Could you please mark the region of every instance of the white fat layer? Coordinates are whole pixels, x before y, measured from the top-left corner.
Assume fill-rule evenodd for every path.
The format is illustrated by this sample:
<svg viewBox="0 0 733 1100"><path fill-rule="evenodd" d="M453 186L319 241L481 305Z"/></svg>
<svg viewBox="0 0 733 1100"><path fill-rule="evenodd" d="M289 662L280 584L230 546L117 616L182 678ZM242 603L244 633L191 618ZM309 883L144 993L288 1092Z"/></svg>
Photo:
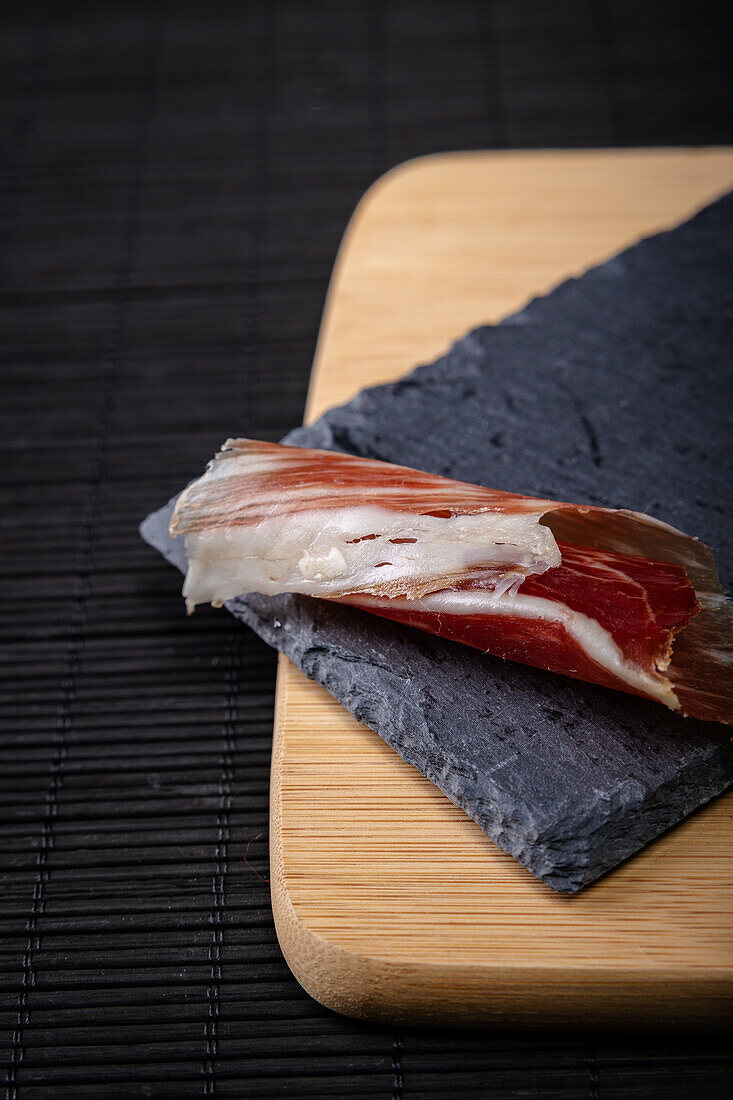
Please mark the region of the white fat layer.
<svg viewBox="0 0 733 1100"><path fill-rule="evenodd" d="M611 636L597 621L560 603L540 597L507 593L501 595L480 589L464 591L446 591L433 593L411 601L400 600L390 601L391 605L406 610L461 615L473 614L508 615L561 623L565 630L591 659L617 678L674 709L679 709L680 704L669 681L663 675L655 676L645 672L627 660Z"/></svg>
<svg viewBox="0 0 733 1100"><path fill-rule="evenodd" d="M497 582L504 590L528 573L538 573L559 565L562 558L552 531L539 523L539 515L490 512L446 518L397 512L377 506L367 505L327 510L319 508L266 519L256 524L204 529L184 536L189 564L183 591L190 609L201 602L221 602L252 591L270 595L289 591L327 598L359 592L413 595L455 582L481 566L497 566ZM393 542L389 539L414 539L414 542Z"/></svg>

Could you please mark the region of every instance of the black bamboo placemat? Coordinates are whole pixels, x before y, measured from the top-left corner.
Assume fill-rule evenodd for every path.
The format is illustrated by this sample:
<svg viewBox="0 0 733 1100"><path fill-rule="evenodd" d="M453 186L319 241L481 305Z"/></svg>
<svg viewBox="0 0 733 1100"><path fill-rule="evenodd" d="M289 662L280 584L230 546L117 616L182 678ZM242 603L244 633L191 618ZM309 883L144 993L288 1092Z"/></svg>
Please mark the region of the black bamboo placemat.
<svg viewBox="0 0 733 1100"><path fill-rule="evenodd" d="M0 1049L7 1097L371 1096L376 1097L722 1097L730 1080L730 1054L725 1040L391 1031L337 1017L312 1002L292 979L276 945L267 886L267 795L274 673L271 651L227 617L205 609L185 620L176 576L137 537L137 521L198 469L233 423L242 434L275 439L299 422L324 293L341 231L359 196L378 173L411 155L455 148L723 142L730 140L721 9L714 4L457 2L452 5L405 3L182 5L18 5L5 15L0 50L4 110L0 118L0 277L2 281L2 438L6 453L2 511L3 731L0 740Z"/></svg>

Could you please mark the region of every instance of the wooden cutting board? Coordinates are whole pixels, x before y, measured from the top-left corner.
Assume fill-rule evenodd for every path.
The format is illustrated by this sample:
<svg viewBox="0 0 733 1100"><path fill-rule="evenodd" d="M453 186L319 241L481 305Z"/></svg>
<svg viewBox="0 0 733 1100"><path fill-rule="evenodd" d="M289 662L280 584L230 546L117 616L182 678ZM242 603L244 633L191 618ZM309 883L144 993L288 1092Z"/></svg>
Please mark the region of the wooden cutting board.
<svg viewBox="0 0 733 1100"><path fill-rule="evenodd" d="M296 977L311 995L334 1010L358 1016L406 1022L569 1024L656 1024L710 1027L731 1022L733 1005L733 792L716 800L593 886L574 897L557 895L494 845L466 815L282 656L279 668L272 777L270 842L273 908L281 947ZM326 305L307 405L307 421L370 385L396 379L419 363L431 361L470 328L498 320L562 280L598 263L634 241L678 222L733 185L733 149L448 154L406 162L376 182L358 205L341 246Z"/></svg>

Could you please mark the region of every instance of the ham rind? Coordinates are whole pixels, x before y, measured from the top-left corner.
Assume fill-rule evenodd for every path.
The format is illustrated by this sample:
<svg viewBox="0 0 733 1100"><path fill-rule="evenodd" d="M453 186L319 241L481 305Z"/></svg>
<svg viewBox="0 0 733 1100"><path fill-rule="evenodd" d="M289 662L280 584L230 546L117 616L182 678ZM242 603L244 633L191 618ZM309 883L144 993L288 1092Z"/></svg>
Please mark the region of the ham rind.
<svg viewBox="0 0 733 1100"><path fill-rule="evenodd" d="M538 499L481 487L377 461L333 453L239 439L228 441L203 475L180 495L171 524L171 534L184 536L189 565L183 591L190 611L199 602L219 603L251 591L267 594L290 592L337 600L502 657L657 700L682 713L709 720L733 722L733 621L718 581L712 554L701 542L643 514Z"/></svg>

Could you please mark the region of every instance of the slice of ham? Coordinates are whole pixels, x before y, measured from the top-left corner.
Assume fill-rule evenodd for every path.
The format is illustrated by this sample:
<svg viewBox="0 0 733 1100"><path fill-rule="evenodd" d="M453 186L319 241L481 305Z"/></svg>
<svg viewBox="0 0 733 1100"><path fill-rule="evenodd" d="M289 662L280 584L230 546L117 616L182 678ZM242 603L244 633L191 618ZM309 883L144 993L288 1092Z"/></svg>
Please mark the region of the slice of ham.
<svg viewBox="0 0 733 1100"><path fill-rule="evenodd" d="M171 535L184 535L189 564L183 592L190 610L199 602L219 603L248 592L293 592L337 600L502 657L655 699L678 711L708 720L733 722L733 621L719 584L712 555L702 543L647 515L538 499L480 487L386 463L333 453L239 439L228 441L203 475L180 495L171 524Z"/></svg>

